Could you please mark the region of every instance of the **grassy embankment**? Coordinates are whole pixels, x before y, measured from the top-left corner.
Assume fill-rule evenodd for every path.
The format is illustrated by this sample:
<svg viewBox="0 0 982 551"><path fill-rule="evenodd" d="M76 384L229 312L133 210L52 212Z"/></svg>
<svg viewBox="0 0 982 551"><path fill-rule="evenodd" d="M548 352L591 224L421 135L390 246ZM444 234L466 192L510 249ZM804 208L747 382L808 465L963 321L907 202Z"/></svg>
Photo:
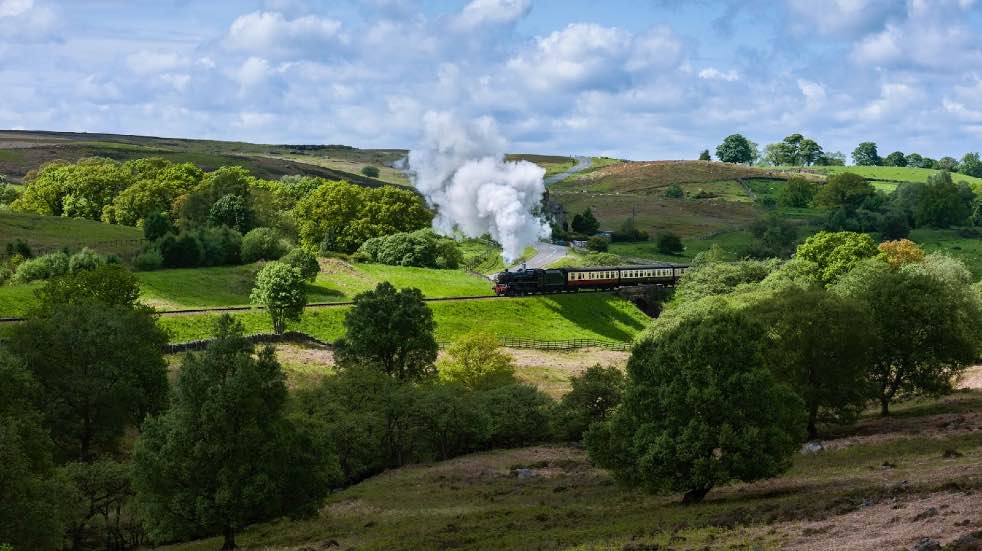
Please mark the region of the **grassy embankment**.
<svg viewBox="0 0 982 551"><path fill-rule="evenodd" d="M650 495L616 485L607 473L593 467L582 449L560 445L477 453L448 461L393 470L331 495L315 519L260 524L242 531L237 541L248 548L278 550L327 547L333 541L342 549L570 549L579 551L609 549L696 549L907 549L922 537L934 537L946 544L962 534L979 530L978 493L982 487L982 433L972 430L982 404L982 392L964 391L939 401L917 400L898 405L894 417L883 421L869 414L859 424L829 433L824 453L796 456L791 470L775 479L714 489L703 504L682 506L677 495ZM202 551L218 548L221 540L214 538L167 547L170 551ZM514 468L529 468L532 476L520 479L513 475ZM946 450L958 451L949 458L942 458Z"/></svg>

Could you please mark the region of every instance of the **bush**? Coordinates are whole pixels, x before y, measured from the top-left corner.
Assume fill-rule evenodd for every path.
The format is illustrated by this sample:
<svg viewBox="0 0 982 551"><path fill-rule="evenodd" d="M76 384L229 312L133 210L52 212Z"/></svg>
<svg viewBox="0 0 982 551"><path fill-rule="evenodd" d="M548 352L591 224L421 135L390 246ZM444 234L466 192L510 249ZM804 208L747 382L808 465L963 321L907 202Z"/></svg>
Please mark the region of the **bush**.
<svg viewBox="0 0 982 551"><path fill-rule="evenodd" d="M461 264L463 257L456 242L451 239L438 236L428 229L405 233L397 233L367 240L357 250L363 257L382 264L408 266L455 269Z"/></svg>
<svg viewBox="0 0 982 551"><path fill-rule="evenodd" d="M143 219L143 231L145 239L153 242L169 233L173 233L174 229L169 217L164 213L154 213Z"/></svg>
<svg viewBox="0 0 982 551"><path fill-rule="evenodd" d="M684 251L684 247L681 238L677 235L671 232L661 232L656 239L656 246L659 252L663 254L678 255Z"/></svg>
<svg viewBox="0 0 982 551"><path fill-rule="evenodd" d="M280 261L298 270L305 281L313 282L320 270L320 266L315 255L300 247L293 249L279 260Z"/></svg>
<svg viewBox="0 0 982 551"><path fill-rule="evenodd" d="M14 271L10 268L4 265L0 265L0 285L4 284L11 279L14 275Z"/></svg>
<svg viewBox="0 0 982 551"><path fill-rule="evenodd" d="M681 187L677 184L672 184L665 189L664 196L667 198L681 199L684 198L684 192Z"/></svg>
<svg viewBox="0 0 982 551"><path fill-rule="evenodd" d="M94 270L107 261L100 255L87 247L81 250L70 257L69 262L69 273L77 273L81 271Z"/></svg>
<svg viewBox="0 0 982 551"><path fill-rule="evenodd" d="M0 179L0 204L6 205L14 202L20 195L17 190Z"/></svg>
<svg viewBox="0 0 982 551"><path fill-rule="evenodd" d="M262 260L277 260L286 253L286 249L278 232L270 228L260 227L250 231L243 237L241 247L241 258L243 262L250 263Z"/></svg>
<svg viewBox="0 0 982 551"><path fill-rule="evenodd" d="M596 252L606 252L608 249L608 243L606 239L602 237L598 236L588 238L586 246L588 250Z"/></svg>
<svg viewBox="0 0 982 551"><path fill-rule="evenodd" d="M167 267L193 267L201 265L204 258L204 250L200 241L192 234L183 232L179 235L167 234L156 242L155 246L160 252Z"/></svg>
<svg viewBox="0 0 982 551"><path fill-rule="evenodd" d="M227 194L218 199L210 208L208 216L208 226L226 226L239 232L249 230L251 216L247 199L240 195L231 194Z"/></svg>
<svg viewBox="0 0 982 551"><path fill-rule="evenodd" d="M16 241L7 243L5 247L6 253L8 257L19 256L24 259L31 258L34 256L30 246L23 240L18 238Z"/></svg>
<svg viewBox="0 0 982 551"><path fill-rule="evenodd" d="M195 231L194 235L202 245L203 259L203 265L210 266L237 264L241 261L242 237L238 231L223 226L219 227L203 228Z"/></svg>
<svg viewBox="0 0 982 551"><path fill-rule="evenodd" d="M648 241L649 237L648 233L637 228L632 218L629 218L624 221L619 229L612 234L611 240L615 242L631 242Z"/></svg>
<svg viewBox="0 0 982 551"><path fill-rule="evenodd" d="M514 375L515 369L514 362L510 356L502 352L497 338L489 333L474 331L458 338L446 349L448 359L440 362L437 367L440 379L449 383L457 385L469 390L484 390L515 382Z"/></svg>
<svg viewBox="0 0 982 551"><path fill-rule="evenodd" d="M371 178L379 178L380 172L378 168L374 166L366 166L361 169L361 173L365 176Z"/></svg>
<svg viewBox="0 0 982 551"><path fill-rule="evenodd" d="M569 441L580 441L585 432L593 422L604 420L609 412L621 402L625 384L625 377L621 370L612 366L603 368L599 364L589 368L585 372L570 379L572 389L561 400L556 409L555 420L557 436Z"/></svg>
<svg viewBox="0 0 982 551"><path fill-rule="evenodd" d="M280 262L272 262L263 266L257 274L250 298L252 304L265 307L270 316L274 331L278 334L282 334L285 330L287 321L299 321L307 300L305 284L299 270Z"/></svg>
<svg viewBox="0 0 982 551"><path fill-rule="evenodd" d="M802 178L790 178L787 182L786 186L780 195L778 201L781 206L797 208L805 208L811 205L817 191L818 186Z"/></svg>
<svg viewBox="0 0 982 551"><path fill-rule="evenodd" d="M546 440L550 435L550 423L549 410L551 402L550 398L530 384L517 383L512 385L502 386L481 394L482 409L488 413L490 418L488 439L492 447L517 447L529 445Z"/></svg>
<svg viewBox="0 0 982 551"><path fill-rule="evenodd" d="M11 282L21 284L33 281L46 279L68 273L69 269L69 256L62 252L57 252L26 260L18 266Z"/></svg>
<svg viewBox="0 0 982 551"><path fill-rule="evenodd" d="M150 248L135 257L132 262L133 268L138 271L151 271L159 269L163 266L164 262L163 256L161 254L156 248Z"/></svg>

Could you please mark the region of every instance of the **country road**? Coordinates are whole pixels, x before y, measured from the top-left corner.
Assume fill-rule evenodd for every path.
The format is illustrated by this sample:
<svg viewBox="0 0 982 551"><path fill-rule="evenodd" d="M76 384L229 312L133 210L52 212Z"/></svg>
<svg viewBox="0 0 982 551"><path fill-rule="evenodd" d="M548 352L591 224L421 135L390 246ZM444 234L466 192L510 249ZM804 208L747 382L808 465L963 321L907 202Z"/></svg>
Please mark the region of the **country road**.
<svg viewBox="0 0 982 551"><path fill-rule="evenodd" d="M553 175L544 179L544 182L546 186L560 182L579 172L589 169L592 165L592 157L575 156L576 164L567 171Z"/></svg>
<svg viewBox="0 0 982 551"><path fill-rule="evenodd" d="M567 247L544 242L540 242L533 245L536 249L536 254L525 262L526 268L543 268L552 263L566 256L568 249Z"/></svg>

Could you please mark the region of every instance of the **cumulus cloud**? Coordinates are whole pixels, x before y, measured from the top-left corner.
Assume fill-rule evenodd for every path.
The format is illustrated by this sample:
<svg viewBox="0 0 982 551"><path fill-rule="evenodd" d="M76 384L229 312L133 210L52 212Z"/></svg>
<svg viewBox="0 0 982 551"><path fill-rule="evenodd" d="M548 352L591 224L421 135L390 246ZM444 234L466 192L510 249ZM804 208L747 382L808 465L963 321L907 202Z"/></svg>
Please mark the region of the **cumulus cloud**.
<svg viewBox="0 0 982 551"><path fill-rule="evenodd" d="M472 0L456 15L452 19L452 27L459 31L465 31L486 25L501 25L514 23L528 14L531 8L530 0Z"/></svg>
<svg viewBox="0 0 982 551"><path fill-rule="evenodd" d="M709 80L715 80L731 82L739 80L739 75L736 71L732 70L724 72L712 67L709 67L699 71L698 76L700 79Z"/></svg>
<svg viewBox="0 0 982 551"><path fill-rule="evenodd" d="M325 53L322 49L327 49L345 42L346 38L342 34L342 23L338 20L310 15L289 19L279 12L263 12L259 11L240 16L233 21L224 40L225 46L231 50L255 54L284 56L306 52L315 56Z"/></svg>

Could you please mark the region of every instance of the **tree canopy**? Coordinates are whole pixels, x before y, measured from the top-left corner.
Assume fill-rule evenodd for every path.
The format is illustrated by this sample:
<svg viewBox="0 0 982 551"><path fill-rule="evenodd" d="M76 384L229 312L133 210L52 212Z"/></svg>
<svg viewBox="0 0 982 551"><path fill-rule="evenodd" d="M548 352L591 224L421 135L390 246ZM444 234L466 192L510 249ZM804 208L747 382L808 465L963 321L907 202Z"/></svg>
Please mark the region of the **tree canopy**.
<svg viewBox="0 0 982 551"><path fill-rule="evenodd" d="M877 149L877 144L873 142L862 142L852 152L853 163L859 166L878 166L882 164L882 160L879 155Z"/></svg>
<svg viewBox="0 0 982 551"><path fill-rule="evenodd" d="M716 149L716 155L718 160L723 162L747 164L751 163L755 156L755 152L749 140L740 134L733 134L726 137L720 145Z"/></svg>

